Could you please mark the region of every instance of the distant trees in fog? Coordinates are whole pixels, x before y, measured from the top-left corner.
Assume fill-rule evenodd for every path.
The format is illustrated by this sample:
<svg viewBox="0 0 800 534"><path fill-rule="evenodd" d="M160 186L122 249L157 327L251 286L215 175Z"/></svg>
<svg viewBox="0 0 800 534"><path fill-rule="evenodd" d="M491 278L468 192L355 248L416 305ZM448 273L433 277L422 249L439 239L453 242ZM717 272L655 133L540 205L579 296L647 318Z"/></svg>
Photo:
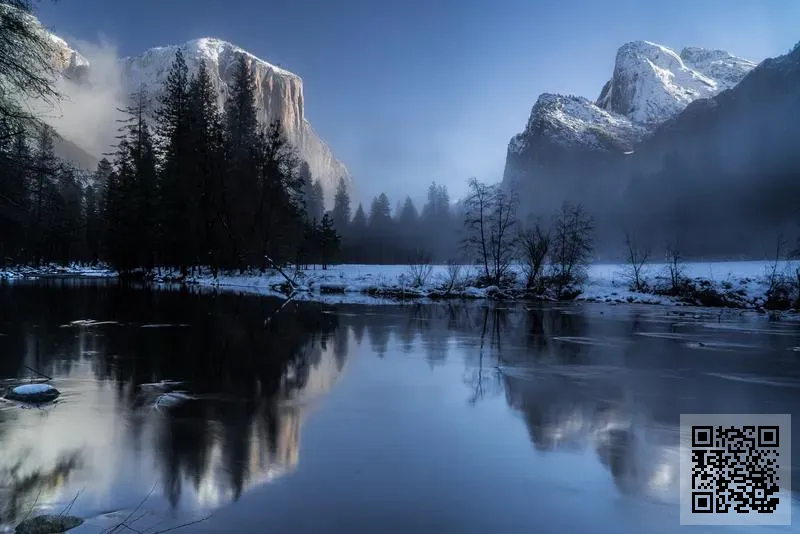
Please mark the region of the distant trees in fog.
<svg viewBox="0 0 800 534"><path fill-rule="evenodd" d="M350 209L350 199L343 187L337 192L333 209L334 223L342 238L341 261L352 263L383 264L411 263L421 255L435 262L443 262L456 256L458 251L458 238L461 226L455 207L451 205L447 187L432 182L428 189L427 200L420 211L411 198L407 196L393 211L391 199L384 193L377 195L366 210L362 204L358 205L352 218L346 217Z"/></svg>

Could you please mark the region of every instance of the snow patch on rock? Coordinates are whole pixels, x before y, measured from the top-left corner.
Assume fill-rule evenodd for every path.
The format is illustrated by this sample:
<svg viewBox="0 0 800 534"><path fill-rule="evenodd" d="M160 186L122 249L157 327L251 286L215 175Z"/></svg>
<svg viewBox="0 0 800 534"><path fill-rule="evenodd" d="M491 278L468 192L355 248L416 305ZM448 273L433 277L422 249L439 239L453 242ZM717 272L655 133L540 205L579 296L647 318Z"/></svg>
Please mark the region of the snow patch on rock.
<svg viewBox="0 0 800 534"><path fill-rule="evenodd" d="M753 62L733 56L725 52L692 47L685 48L680 55L667 47L647 41L633 41L625 44L618 50L612 79L605 85L596 104L602 108L620 114L639 124L657 125L675 116L694 100L711 97L735 85L751 70L756 66Z"/></svg>

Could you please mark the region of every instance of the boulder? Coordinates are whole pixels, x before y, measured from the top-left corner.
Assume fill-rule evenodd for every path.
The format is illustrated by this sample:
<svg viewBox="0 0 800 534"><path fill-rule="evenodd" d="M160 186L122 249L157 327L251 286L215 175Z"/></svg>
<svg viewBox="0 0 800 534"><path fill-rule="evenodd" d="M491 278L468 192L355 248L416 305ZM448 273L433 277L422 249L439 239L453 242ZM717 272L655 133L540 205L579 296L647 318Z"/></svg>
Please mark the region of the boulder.
<svg viewBox="0 0 800 534"><path fill-rule="evenodd" d="M51 402L60 396L60 392L52 386L48 384L37 383L39 384L28 384L17 386L12 388L6 393L5 397L10 400L36 404Z"/></svg>
<svg viewBox="0 0 800 534"><path fill-rule="evenodd" d="M15 529L15 534L55 534L65 532L82 524L84 520L75 516L57 515L43 515L23 520Z"/></svg>

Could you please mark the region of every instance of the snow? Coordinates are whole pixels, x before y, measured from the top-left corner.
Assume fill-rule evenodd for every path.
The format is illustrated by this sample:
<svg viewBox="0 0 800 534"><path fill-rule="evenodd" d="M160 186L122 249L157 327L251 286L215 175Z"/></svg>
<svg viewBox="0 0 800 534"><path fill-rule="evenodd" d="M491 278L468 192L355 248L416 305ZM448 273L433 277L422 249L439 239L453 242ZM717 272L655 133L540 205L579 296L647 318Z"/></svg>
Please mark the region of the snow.
<svg viewBox="0 0 800 534"><path fill-rule="evenodd" d="M100 265L94 266L84 266L74 263L67 266L63 266L54 264L39 266L41 267L18 266L7 268L0 268L0 280L10 280L32 278L43 276L54 276L65 275L87 277L95 277L110 278L116 276L115 272L107 266Z"/></svg>
<svg viewBox="0 0 800 534"><path fill-rule="evenodd" d="M309 300L330 303L397 303L397 298L386 298L386 293L391 292L398 298L404 291L407 298L437 297L448 277L448 267L441 265L433 266L431 275L425 286L417 288L410 285L409 265L336 265L324 270L319 268L304 270L297 275L296 284L304 289L295 295L296 300ZM699 262L683 264L681 268L684 275L696 283L704 281L716 292L736 291L741 293L742 300L754 308L762 305L768 286L765 278L774 263L769 261ZM630 291L626 264L593 264L588 269L586 281L577 300L619 303L639 303L669 305L681 304L677 298ZM285 283L285 279L277 272L270 271L263 273L228 274L215 277L210 273L202 273L186 281L202 288L268 295L281 295L274 287ZM477 272L475 267L464 265L460 287L451 296L467 299L482 299L492 297L492 288L477 288L470 284ZM650 264L643 267L642 276L649 285L667 285L667 264ZM796 264L784 262L779 265L779 272L793 272Z"/></svg>
<svg viewBox="0 0 800 534"><path fill-rule="evenodd" d="M540 96L532 111L526 130L527 135L540 131L546 131L551 139L563 145L579 144L599 149L606 148L611 144L629 146L647 134L647 129L634 123L626 117L603 109L583 97L561 95L545 93ZM513 152L519 152L525 148L525 135L513 138L509 149Z"/></svg>
<svg viewBox="0 0 800 534"><path fill-rule="evenodd" d="M600 107L626 116L636 123L647 124L659 124L677 115L691 102L700 98L708 98L736 85L756 64L723 51L689 47L685 48L680 55L668 47L647 41L635 41L624 44L617 52L613 78L597 102Z"/></svg>
<svg viewBox="0 0 800 534"><path fill-rule="evenodd" d="M46 393L52 392L55 388L47 384L27 384L25 385L18 386L12 389L13 393L19 395L23 396L40 395Z"/></svg>
<svg viewBox="0 0 800 534"><path fill-rule="evenodd" d="M448 266L432 265L431 275L420 288L411 284L410 265L365 265L347 264L330 266L324 270L318 266L295 273L291 268L284 272L293 277L296 288L294 300L338 303L397 304L401 299L438 298L443 297L448 284ZM773 261L720 261L686 263L681 266L683 274L696 284L702 284L719 293L734 292L738 301L747 307L756 308L763 305L768 283L766 278L773 265ZM643 303L669 305L682 304L677 298L631 291L626 264L598 264L590 265L578 301L594 301L614 303ZM286 296L277 289L287 282L278 271L212 274L209 270L202 270L184 279L172 275L157 277L156 281L166 287L184 284L206 291L226 291L247 294ZM464 265L453 291L445 296L466 299L481 299L502 297L497 288L475 287L474 281L478 272L474 266ZM644 266L642 275L648 286L668 285L667 264L649 264ZM81 327L116 324L112 321L97 321L89 319L79 319L62 326L67 327ZM795 270L800 264L792 262L780 262L777 273L793 278ZM151 323L140 326L148 328L183 327L187 325ZM96 276L117 276L111 270L97 269ZM35 269L23 270L30 276L37 276ZM522 276L518 276L517 289L521 289ZM0 271L0 277L16 271ZM82 270L76 268L68 271L84 274Z"/></svg>
<svg viewBox="0 0 800 534"><path fill-rule="evenodd" d="M736 85L757 64L722 51L690 47L684 48L680 55L668 47L647 41L635 41L624 44L617 52L612 80L605 84L597 101L593 102L583 97L545 93L540 96L533 108L524 132L513 137L508 148L510 154L522 154L534 144L539 136L563 145L578 145L597 150L617 149L629 154L633 145L645 138L658 125L680 113L690 103L698 99L711 97Z"/></svg>

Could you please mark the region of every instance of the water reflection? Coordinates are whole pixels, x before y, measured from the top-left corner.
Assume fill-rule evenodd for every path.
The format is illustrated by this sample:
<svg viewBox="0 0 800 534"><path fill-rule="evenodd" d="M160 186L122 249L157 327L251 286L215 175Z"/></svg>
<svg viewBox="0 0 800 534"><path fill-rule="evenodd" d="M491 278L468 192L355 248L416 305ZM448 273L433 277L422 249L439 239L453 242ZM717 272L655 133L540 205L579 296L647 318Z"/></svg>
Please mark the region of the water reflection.
<svg viewBox="0 0 800 534"><path fill-rule="evenodd" d="M14 524L37 502L59 506L81 493L73 511L89 514L134 506L155 484L172 507L184 510L212 508L238 498L246 488L289 474L298 465L300 430L310 401L327 391L342 372L347 356L346 336L337 336L338 318L310 305L277 316L266 329L263 321L279 303L269 299L197 294L184 291L149 291L94 282L76 290L74 282L50 280L33 285L0 287L4 359L0 363L4 377L26 376L26 365L54 377L63 394L60 402L46 410L21 409L10 403L0 404L0 503L0 524ZM141 385L163 380L180 380L192 398L163 410L153 410L153 395L145 395ZM70 326L76 319L92 319L109 323L91 327ZM160 324L161 328L141 328L145 324ZM189 323L191 328L165 326Z"/></svg>
<svg viewBox="0 0 800 534"><path fill-rule="evenodd" d="M798 327L722 318L717 312L681 314L666 308L561 305L537 306L450 303L383 307L291 305L264 326L279 302L266 298L178 290L156 291L95 282L46 281L0 288L1 378L25 374L25 365L54 376L63 396L58 404L45 412L0 403L0 524L12 524L27 513L34 502L62 507L80 493L73 511L83 516L136 507L152 488L166 509L182 512L213 509L245 498L256 487L275 488L268 499L250 505L258 516L276 501L288 509L293 496L319 509L318 521L357 509L359 520L364 498L409 499L424 487L443 503L409 501L405 503L440 519L467 513L496 491L503 506L521 505L496 520L519 528L531 506L513 491L547 493L522 475L545 477L548 463L564 457L597 470L615 494L638 501L674 503L678 498L679 413L796 413L796 388L778 388L721 377L780 377L784 383L800 385L800 366L790 348L800 346ZM154 392L142 385L174 379L190 399L153 410ZM531 456L509 456L510 470L496 458L513 439ZM323 414L303 430L313 407L323 406ZM69 324L82 318L107 323L89 327ZM498 409L489 420L474 415L487 408ZM577 471L555 474L557 483L578 475ZM331 399L328 393L342 389L354 396ZM491 423L507 413L518 415L512 422ZM602 493L609 489L599 483L583 491ZM490 430L471 433L477 423L494 425ZM421 484L430 469L442 478ZM454 392L458 407L439 391ZM307 470L299 469L302 443ZM383 491L389 478L398 487Z"/></svg>
<svg viewBox="0 0 800 534"><path fill-rule="evenodd" d="M787 349L800 340L800 329L782 324L784 336L762 336L754 343L740 317L731 315L732 327L726 330L726 339L719 340L722 318L717 311L680 312L654 307L562 306L467 306L453 304L438 306L412 305L402 312L387 312L367 326L367 333L373 350L382 356L393 337L404 353L422 349L432 366L457 353L464 361L467 404L475 404L488 397L503 395L508 406L522 415L533 447L538 451L583 454L591 451L610 473L620 493L665 502L677 502L679 490L679 413L792 413L799 406L793 388L767 390L747 388L738 383L715 380L712 373L702 373L723 367L735 374L780 376L800 387L800 368ZM698 351L696 341L714 337L720 346L755 346L761 353L728 353L722 361L718 353ZM363 328L362 319L345 312L339 318L354 331ZM636 336L641 333L669 333L669 341L656 337Z"/></svg>

